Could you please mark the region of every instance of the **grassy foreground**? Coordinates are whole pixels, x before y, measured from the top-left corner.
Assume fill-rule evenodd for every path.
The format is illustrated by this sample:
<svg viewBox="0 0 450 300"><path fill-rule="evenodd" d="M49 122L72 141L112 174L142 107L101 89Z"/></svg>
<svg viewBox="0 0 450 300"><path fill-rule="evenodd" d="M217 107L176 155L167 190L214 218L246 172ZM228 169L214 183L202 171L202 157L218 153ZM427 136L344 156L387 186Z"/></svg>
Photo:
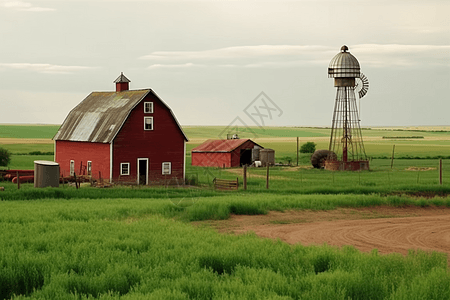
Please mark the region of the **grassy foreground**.
<svg viewBox="0 0 450 300"><path fill-rule="evenodd" d="M328 246L291 246L278 241L261 239L252 234L237 236L219 234L209 228L196 228L188 223L176 221L193 219L208 213L220 214L232 211L236 213L263 213L267 209L280 209L293 206L317 209L325 209L345 205L364 205L384 201L393 205L404 205L402 197L382 197L374 195L313 195L281 196L273 195L244 197L231 195L208 198L196 197L194 205L184 206L169 199L73 199L69 201L61 199L31 201L4 201L0 203L0 244L0 299L246 299L448 299L450 295L450 276L445 255L437 253L411 252L405 257L399 254L379 255L376 250L369 253L363 253L351 247L336 248Z"/></svg>

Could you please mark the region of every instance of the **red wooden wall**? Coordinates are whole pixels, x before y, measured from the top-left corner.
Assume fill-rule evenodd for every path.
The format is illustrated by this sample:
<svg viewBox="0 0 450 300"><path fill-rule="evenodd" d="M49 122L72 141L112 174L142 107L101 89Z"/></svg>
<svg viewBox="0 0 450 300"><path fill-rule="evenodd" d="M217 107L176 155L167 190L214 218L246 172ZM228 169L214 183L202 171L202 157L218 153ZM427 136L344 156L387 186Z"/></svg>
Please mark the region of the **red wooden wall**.
<svg viewBox="0 0 450 300"><path fill-rule="evenodd" d="M215 167L240 167L240 149L254 149L255 143L251 141L247 141L241 145L237 148L230 152L192 152L191 155L192 160L191 164L194 166Z"/></svg>
<svg viewBox="0 0 450 300"><path fill-rule="evenodd" d="M231 167L231 153L229 152L226 153L222 152L192 152L191 156L192 160L191 164L194 166L213 167Z"/></svg>
<svg viewBox="0 0 450 300"><path fill-rule="evenodd" d="M149 162L149 181L156 181L177 178L183 179L184 171L184 147L185 139L169 110L160 101L157 97L149 93L132 111L113 142L113 180L119 179L125 181L136 181L137 175L137 158L148 158ZM130 175L126 176L120 176L120 163L130 163ZM172 166L171 175L162 175L162 162L171 162ZM153 130L144 130L144 116L153 117ZM153 113L144 113L144 102L153 102Z"/></svg>
<svg viewBox="0 0 450 300"><path fill-rule="evenodd" d="M83 170L86 170L87 161L92 161L92 175L95 179L99 177L99 170L103 179L110 179L110 144L85 142L63 141L56 140L55 160L60 166L60 172L62 176L70 176L70 161L74 159L75 165L74 171L78 175L80 175L80 164L84 166Z"/></svg>

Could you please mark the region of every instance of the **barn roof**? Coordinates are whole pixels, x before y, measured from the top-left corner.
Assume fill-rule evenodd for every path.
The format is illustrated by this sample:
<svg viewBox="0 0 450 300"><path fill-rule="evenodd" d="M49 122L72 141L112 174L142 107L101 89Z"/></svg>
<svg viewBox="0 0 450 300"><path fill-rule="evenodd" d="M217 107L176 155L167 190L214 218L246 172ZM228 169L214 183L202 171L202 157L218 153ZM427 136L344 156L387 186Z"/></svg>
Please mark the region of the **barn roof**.
<svg viewBox="0 0 450 300"><path fill-rule="evenodd" d="M192 152L231 152L240 146L248 141L250 141L256 145L262 148L264 148L263 147L254 142L249 139L240 139L218 140L213 140L211 139L206 141L202 144L192 149Z"/></svg>
<svg viewBox="0 0 450 300"><path fill-rule="evenodd" d="M186 141L188 140L181 127L170 108L150 89L144 89L142 90L128 90L120 92L93 92L85 98L82 102L72 109L61 126L59 130L53 139L56 140L77 141L107 143L111 143L120 130L134 107L146 96L151 93L159 99L163 105L167 107L171 113Z"/></svg>

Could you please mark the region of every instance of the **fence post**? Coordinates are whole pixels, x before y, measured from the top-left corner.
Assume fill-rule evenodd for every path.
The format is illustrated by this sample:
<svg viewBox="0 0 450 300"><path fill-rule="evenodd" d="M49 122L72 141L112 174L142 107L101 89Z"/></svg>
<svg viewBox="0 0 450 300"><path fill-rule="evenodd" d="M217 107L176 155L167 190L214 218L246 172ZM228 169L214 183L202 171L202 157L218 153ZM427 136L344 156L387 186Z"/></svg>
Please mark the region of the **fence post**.
<svg viewBox="0 0 450 300"><path fill-rule="evenodd" d="M394 154L395 149L395 145L394 143L393 147L391 161L391 170L393 168Z"/></svg>
<svg viewBox="0 0 450 300"><path fill-rule="evenodd" d="M296 152L297 158L297 167L299 164L299 137L297 137L297 148Z"/></svg>
<svg viewBox="0 0 450 300"><path fill-rule="evenodd" d="M266 178L266 189L269 189L269 163L267 163L267 167Z"/></svg>
<svg viewBox="0 0 450 300"><path fill-rule="evenodd" d="M243 168L243 184L244 190L247 190L247 165L244 165Z"/></svg>
<svg viewBox="0 0 450 300"><path fill-rule="evenodd" d="M18 170L16 173L17 182L17 186L19 190L20 188L20 178Z"/></svg>
<svg viewBox="0 0 450 300"><path fill-rule="evenodd" d="M441 186L443 182L442 173L442 159L440 159L439 162L439 183Z"/></svg>
<svg viewBox="0 0 450 300"><path fill-rule="evenodd" d="M76 174L74 171L74 175L75 185L76 189L78 189L78 186Z"/></svg>

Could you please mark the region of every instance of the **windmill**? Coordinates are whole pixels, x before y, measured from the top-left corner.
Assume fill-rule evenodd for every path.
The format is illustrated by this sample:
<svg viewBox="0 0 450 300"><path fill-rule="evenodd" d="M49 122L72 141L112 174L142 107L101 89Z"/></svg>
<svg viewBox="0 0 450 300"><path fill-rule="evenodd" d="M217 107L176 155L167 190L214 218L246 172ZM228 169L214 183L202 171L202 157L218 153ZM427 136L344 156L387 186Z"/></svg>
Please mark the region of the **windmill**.
<svg viewBox="0 0 450 300"><path fill-rule="evenodd" d="M369 169L369 162L366 155L361 132L359 111L356 101L356 91L360 99L366 95L369 85L367 77L360 72L360 66L358 61L348 50L348 46L341 46L341 52L334 57L329 64L328 73L329 78L334 78L334 85L337 89L333 117L329 148L326 160L324 162L324 168L331 170L365 170Z"/></svg>

